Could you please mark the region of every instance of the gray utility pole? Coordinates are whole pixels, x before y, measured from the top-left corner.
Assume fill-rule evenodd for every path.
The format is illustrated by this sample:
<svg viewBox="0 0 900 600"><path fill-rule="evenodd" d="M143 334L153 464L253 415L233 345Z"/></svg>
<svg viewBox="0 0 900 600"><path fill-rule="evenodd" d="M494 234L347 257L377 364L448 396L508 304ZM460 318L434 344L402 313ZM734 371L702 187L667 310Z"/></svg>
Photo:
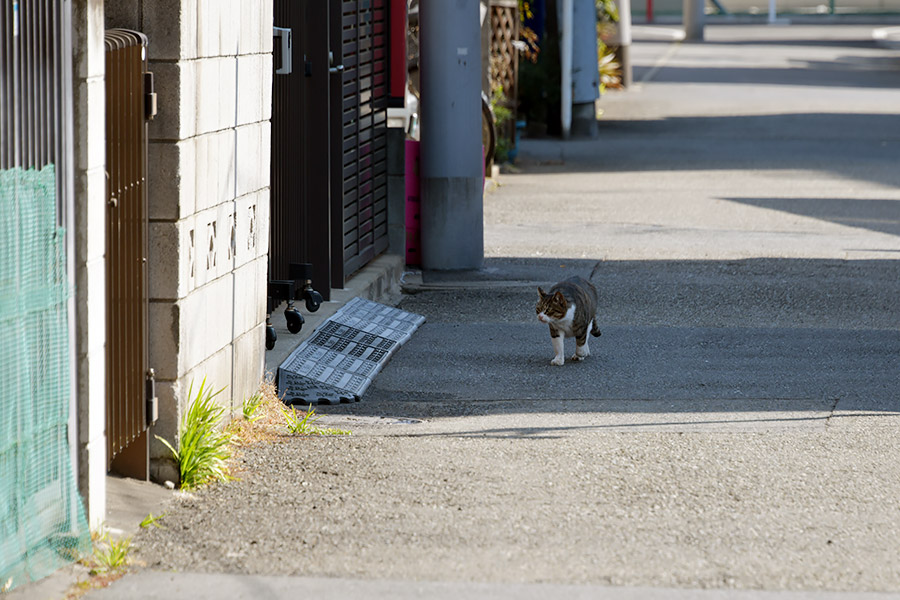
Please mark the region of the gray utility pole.
<svg viewBox="0 0 900 600"><path fill-rule="evenodd" d="M704 37L705 10L705 0L683 0L683 21L686 41L703 41Z"/></svg>
<svg viewBox="0 0 900 600"><path fill-rule="evenodd" d="M423 268L431 270L461 270L482 268L484 258L483 221L483 165L481 101L481 41L479 0L425 0L419 5L421 84L420 124L421 132L421 199L420 218Z"/></svg>

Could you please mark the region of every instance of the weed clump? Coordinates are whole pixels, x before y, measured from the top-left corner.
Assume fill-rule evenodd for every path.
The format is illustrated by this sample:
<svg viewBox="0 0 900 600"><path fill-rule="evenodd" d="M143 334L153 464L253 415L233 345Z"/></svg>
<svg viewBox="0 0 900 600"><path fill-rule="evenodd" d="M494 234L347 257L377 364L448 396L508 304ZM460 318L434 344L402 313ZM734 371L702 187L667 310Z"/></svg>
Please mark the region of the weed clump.
<svg viewBox="0 0 900 600"><path fill-rule="evenodd" d="M207 385L204 377L196 396L193 395L193 383L191 383L188 394L192 401L182 416L178 430L177 449L165 439L156 436L172 453L179 467L180 485L183 490L190 490L212 481L224 481L229 479L227 462L231 455L232 436L221 427L226 409L213 400L224 388L214 392Z"/></svg>

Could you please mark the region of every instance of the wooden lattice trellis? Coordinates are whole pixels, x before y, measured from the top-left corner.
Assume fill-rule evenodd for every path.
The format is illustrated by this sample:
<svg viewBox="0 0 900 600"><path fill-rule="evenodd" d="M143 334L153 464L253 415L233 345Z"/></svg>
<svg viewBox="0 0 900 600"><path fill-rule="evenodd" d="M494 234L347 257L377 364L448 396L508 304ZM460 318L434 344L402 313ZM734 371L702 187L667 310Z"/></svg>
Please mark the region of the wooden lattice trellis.
<svg viewBox="0 0 900 600"><path fill-rule="evenodd" d="M506 137L510 143L510 147L514 144L518 69L518 51L513 43L518 40L519 30L518 0L490 0L491 33L490 57L491 90L501 87L506 100L504 105L512 111L512 117L503 127L501 131L498 127L497 135Z"/></svg>

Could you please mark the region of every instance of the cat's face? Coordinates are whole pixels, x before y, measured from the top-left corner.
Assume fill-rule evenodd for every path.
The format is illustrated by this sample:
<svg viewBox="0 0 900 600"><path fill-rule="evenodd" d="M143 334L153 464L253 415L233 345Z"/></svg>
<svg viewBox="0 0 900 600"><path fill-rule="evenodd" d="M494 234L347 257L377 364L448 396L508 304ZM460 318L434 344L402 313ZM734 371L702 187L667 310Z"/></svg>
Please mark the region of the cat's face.
<svg viewBox="0 0 900 600"><path fill-rule="evenodd" d="M566 315L568 308L567 302L562 294L559 292L552 294L548 294L538 287L540 297L536 307L537 318L543 323L549 323L553 321L562 319Z"/></svg>

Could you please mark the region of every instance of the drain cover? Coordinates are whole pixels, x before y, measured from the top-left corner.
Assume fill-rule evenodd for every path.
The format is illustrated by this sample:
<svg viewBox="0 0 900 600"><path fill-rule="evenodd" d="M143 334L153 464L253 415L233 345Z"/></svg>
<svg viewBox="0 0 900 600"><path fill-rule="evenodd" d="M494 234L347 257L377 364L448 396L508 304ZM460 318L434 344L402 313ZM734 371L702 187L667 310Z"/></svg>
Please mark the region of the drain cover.
<svg viewBox="0 0 900 600"><path fill-rule="evenodd" d="M323 323L310 337L299 345L279 367L277 375L279 392L288 404L327 404L358 401L373 379L397 349L410 338L415 331L426 319L422 316L360 298L354 298Z"/></svg>

